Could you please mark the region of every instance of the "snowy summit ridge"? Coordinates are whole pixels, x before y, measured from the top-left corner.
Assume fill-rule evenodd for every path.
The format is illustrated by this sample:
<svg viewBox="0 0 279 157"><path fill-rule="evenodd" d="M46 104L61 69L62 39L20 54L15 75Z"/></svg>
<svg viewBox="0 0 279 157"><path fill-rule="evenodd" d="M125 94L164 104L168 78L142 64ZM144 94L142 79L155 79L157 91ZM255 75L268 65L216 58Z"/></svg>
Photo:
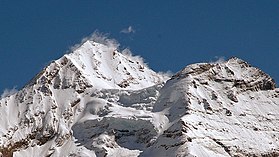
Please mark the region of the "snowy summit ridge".
<svg viewBox="0 0 279 157"><path fill-rule="evenodd" d="M77 82L81 80L84 81L84 86L91 86L95 88L116 89L138 89L145 88L152 85L157 84L163 81L163 77L157 74L146 66L141 60L134 57L130 55L125 55L119 52L115 46L109 46L89 40L84 42L81 46L77 48L71 53L66 55L50 64L49 66L42 71L47 75L50 73L54 73L55 76L53 84L58 88L58 86L64 88L71 87L75 87L79 84ZM57 71L58 75L55 75Z"/></svg>
<svg viewBox="0 0 279 157"><path fill-rule="evenodd" d="M3 156L95 156L139 156L143 157L196 156L200 157L207 156L240 156L279 156L279 90L276 86L274 80L268 75L244 61L235 57L223 62L215 63L201 63L189 65L170 78L161 75L148 68L139 58L118 50L115 44L104 43L88 39L70 53L51 63L45 68L22 89L16 93L0 100L0 113L1 117L0 136L0 151Z"/></svg>

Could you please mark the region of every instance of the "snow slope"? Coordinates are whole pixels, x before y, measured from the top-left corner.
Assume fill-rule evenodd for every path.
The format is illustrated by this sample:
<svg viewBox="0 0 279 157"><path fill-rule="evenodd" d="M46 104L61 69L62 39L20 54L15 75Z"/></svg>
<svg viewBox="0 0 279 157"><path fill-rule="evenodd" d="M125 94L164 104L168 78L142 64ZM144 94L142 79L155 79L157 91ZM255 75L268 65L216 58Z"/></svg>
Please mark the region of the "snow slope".
<svg viewBox="0 0 279 157"><path fill-rule="evenodd" d="M87 40L72 52L53 62L34 78L22 89L13 95L0 99L0 116L2 117L0 125L0 151L3 156L113 156L140 156L144 157L151 156L221 156L279 156L279 92L272 78L260 70L237 58L232 58L225 62L219 63L202 63L189 65L171 78L167 78L151 70L138 58L120 52L116 46L97 42L92 40Z"/></svg>
<svg viewBox="0 0 279 157"><path fill-rule="evenodd" d="M156 142L143 153L143 156L227 156L279 156L279 112L279 90L275 88L275 83L270 77L258 69L250 66L249 64L237 58L232 58L226 62L210 64L207 63L195 64L188 66L170 79L160 92L161 94L154 106L153 112L164 112L170 121L170 127L166 129L162 135L160 135Z"/></svg>

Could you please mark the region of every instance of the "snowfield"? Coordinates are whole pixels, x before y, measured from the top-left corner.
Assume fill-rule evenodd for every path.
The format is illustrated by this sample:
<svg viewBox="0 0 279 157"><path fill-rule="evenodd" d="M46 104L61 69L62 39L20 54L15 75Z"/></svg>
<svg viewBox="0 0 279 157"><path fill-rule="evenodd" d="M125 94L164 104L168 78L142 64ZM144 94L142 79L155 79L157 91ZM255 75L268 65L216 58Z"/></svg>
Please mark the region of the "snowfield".
<svg viewBox="0 0 279 157"><path fill-rule="evenodd" d="M59 157L63 156L80 157L138 157L180 157L184 156L191 157L234 157L257 156L275 157L279 156L279 90L270 76L240 59L235 57L223 62L215 63L201 63L189 65L170 78L155 72L147 67L139 58L119 51L116 45L101 43L92 40L88 40L71 52L63 56L46 67L23 88L15 94L0 99L0 154L5 157L14 156L18 157L45 156Z"/></svg>

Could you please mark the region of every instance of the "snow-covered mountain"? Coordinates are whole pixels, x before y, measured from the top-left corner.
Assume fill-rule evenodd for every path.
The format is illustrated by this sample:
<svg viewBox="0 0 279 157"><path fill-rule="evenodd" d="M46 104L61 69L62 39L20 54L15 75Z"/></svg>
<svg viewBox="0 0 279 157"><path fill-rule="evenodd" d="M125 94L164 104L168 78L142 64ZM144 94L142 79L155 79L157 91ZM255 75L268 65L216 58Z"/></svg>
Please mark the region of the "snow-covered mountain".
<svg viewBox="0 0 279 157"><path fill-rule="evenodd" d="M148 157L195 156L199 157L216 156L266 156L275 157L279 156L279 91L272 78L260 70L237 58L232 58L224 62L191 64L170 78L155 72L147 67L139 58L120 51L113 45L87 40L72 52L53 62L35 77L22 89L16 93L0 100L0 151L3 156L95 156L100 157L105 156L126 157L135 156Z"/></svg>

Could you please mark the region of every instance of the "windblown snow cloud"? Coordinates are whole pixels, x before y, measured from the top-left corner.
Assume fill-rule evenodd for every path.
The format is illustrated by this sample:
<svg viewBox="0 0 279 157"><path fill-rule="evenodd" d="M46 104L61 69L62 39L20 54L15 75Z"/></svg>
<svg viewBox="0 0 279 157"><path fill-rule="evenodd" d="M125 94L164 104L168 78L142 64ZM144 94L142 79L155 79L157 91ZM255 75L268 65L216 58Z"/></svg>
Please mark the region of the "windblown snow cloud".
<svg viewBox="0 0 279 157"><path fill-rule="evenodd" d="M224 63L225 61L225 57L223 56L215 56L214 59L216 61L212 61L209 63Z"/></svg>
<svg viewBox="0 0 279 157"><path fill-rule="evenodd" d="M97 30L89 36L88 37L84 37L81 41L82 42L71 47L69 52L67 53L70 53L74 51L81 46L84 42L88 41L88 40L97 42L105 45L114 50L117 49L124 55L127 57L137 61L143 65L147 67L148 67L148 65L141 56L137 55L133 55L131 51L127 48L120 50L120 43L115 39L109 37L109 34L102 33ZM130 25L126 31L134 31L132 27Z"/></svg>
<svg viewBox="0 0 279 157"><path fill-rule="evenodd" d="M122 33L126 34L135 33L136 32L134 28L131 26L127 27L129 28L125 28L119 32Z"/></svg>
<svg viewBox="0 0 279 157"><path fill-rule="evenodd" d="M12 89L5 89L3 93L1 95L1 99L14 94L18 91L15 87Z"/></svg>
<svg viewBox="0 0 279 157"><path fill-rule="evenodd" d="M89 40L97 42L108 46L115 49L118 49L120 45L118 41L112 38L109 38L109 34L102 33L97 30L95 32L90 35L86 37L84 37L81 41L81 43L77 44L76 44L70 48L70 52L75 50L80 47L83 43Z"/></svg>
<svg viewBox="0 0 279 157"><path fill-rule="evenodd" d="M138 55L133 55L129 48L126 48L120 52L127 57L132 59L133 60L137 61L141 64L147 67L148 67L147 63L145 63L144 58Z"/></svg>
<svg viewBox="0 0 279 157"><path fill-rule="evenodd" d="M171 78L174 74L172 71L169 70L165 72L161 71L159 71L158 74L162 76L165 81L166 79L166 81Z"/></svg>
<svg viewBox="0 0 279 157"><path fill-rule="evenodd" d="M120 43L115 39L109 37L109 34L102 33L97 30L89 36L88 37L84 37L81 41L82 42L71 47L69 53L76 50L78 48L85 42L89 40L97 42L105 45L109 47L113 50L114 50L118 49L122 54L129 58L138 62L146 67L148 67L148 65L145 61L144 58L138 55L134 55L129 48L120 49ZM168 72L158 72L158 74L162 76L164 79L165 80L169 79L173 74L171 71L166 71ZM135 32L135 30L131 27L133 26L129 26L129 27L121 31L123 33L128 33Z"/></svg>

